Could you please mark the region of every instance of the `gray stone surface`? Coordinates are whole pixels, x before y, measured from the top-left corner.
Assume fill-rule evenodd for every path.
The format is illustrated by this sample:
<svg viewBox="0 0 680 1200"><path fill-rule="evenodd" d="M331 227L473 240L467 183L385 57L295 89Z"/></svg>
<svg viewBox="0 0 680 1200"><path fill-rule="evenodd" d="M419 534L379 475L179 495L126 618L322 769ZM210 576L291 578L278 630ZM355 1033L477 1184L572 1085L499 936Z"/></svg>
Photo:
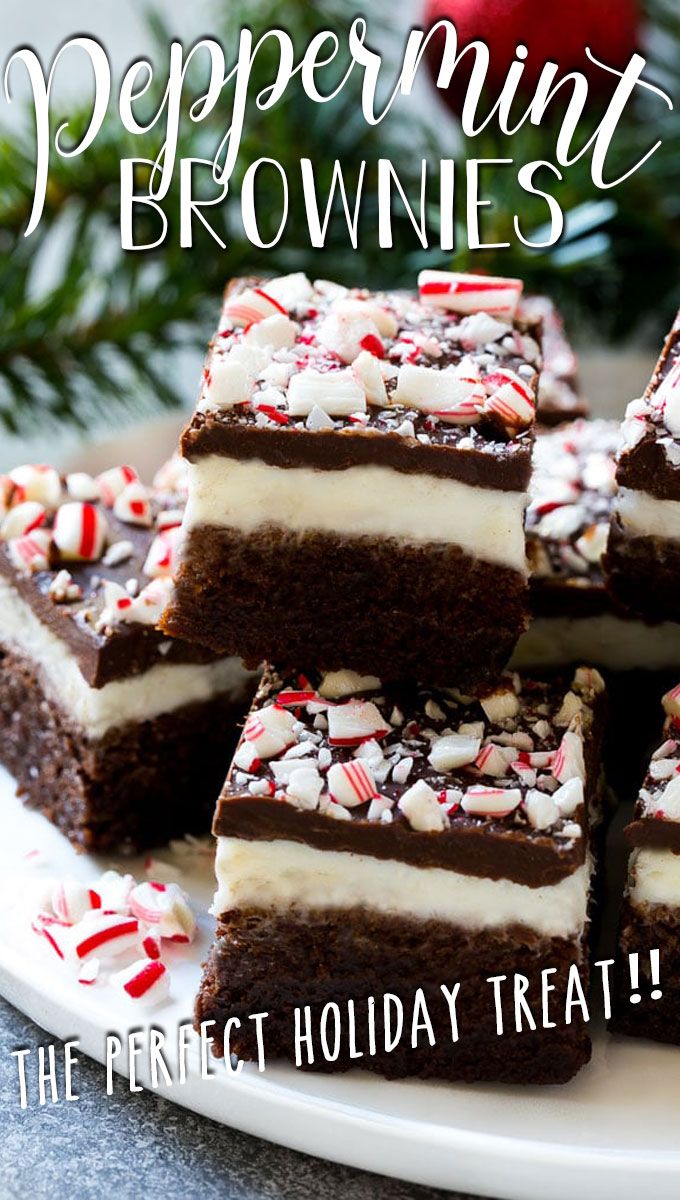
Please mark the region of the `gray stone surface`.
<svg viewBox="0 0 680 1200"><path fill-rule="evenodd" d="M75 1087L79 1101L19 1108L16 1062L10 1051L55 1041L32 1022L0 998L0 1200L167 1200L222 1200L442 1200L453 1195L334 1165L278 1147L208 1121L150 1093L105 1096L104 1069L80 1054Z"/></svg>

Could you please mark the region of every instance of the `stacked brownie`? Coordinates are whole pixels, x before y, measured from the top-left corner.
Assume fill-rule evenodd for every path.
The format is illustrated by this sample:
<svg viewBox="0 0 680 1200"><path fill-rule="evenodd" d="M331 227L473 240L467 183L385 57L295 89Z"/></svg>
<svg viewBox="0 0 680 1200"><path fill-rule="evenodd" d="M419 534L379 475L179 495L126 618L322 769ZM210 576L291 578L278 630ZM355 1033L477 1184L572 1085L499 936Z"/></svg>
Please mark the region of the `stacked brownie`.
<svg viewBox="0 0 680 1200"><path fill-rule="evenodd" d="M646 620L624 608L606 588L602 562L617 497L615 460L621 437L619 422L580 419L549 431L539 431L536 440L530 502L527 512L527 545L531 571L532 624L519 641L512 664L520 669L559 668L584 660L616 672L639 670L653 672L680 666L680 623Z"/></svg>
<svg viewBox="0 0 680 1200"><path fill-rule="evenodd" d="M540 356L540 328L518 315L519 281L423 271L417 293L370 293L296 275L268 281L240 280L230 286L207 363L198 406L181 442L190 469L183 554L163 624L167 631L268 666L216 809L218 932L197 1003L197 1022L208 1021L219 1054L228 1017L243 1021L231 1051L253 1058L248 1013L268 1011L267 1054L295 1060L293 1010L308 1005L313 1025L329 1003L339 1005L345 1047L348 1005L393 992L409 1014L418 987L443 1021L446 1011L441 985L463 984L468 1023L459 1043L373 1053L371 1031L356 1017L363 1066L389 1075L555 1083L570 1078L589 1057L589 1038L579 1022L497 1038L489 975L527 973L532 1003L539 1000L542 968L552 969L558 1009L572 968L587 982L586 938L593 863L591 828L596 809L603 680L589 669L547 684L502 673L530 613L524 534ZM320 1069L344 1070L355 1056L345 1049L331 1063L314 1058Z"/></svg>
<svg viewBox="0 0 680 1200"><path fill-rule="evenodd" d="M613 1027L618 1032L680 1045L680 687L675 687L663 699L666 716L661 744L654 750L636 805L633 819L624 832L632 849L620 926L618 991ZM627 965L630 954L637 955L637 977L632 979ZM652 951L657 951L657 975L653 970Z"/></svg>
<svg viewBox="0 0 680 1200"><path fill-rule="evenodd" d="M454 679L459 686L477 685L502 670L529 616L523 519L529 481L540 351L536 326L516 319L520 282L423 271L417 293L371 293L292 275L269 281L238 280L228 288L218 331L211 346L197 409L182 439L182 452L189 462L189 496L185 522L186 542L175 593L163 619L165 631L228 654L239 653L253 666L266 659L281 666L370 669L384 678Z"/></svg>
<svg viewBox="0 0 680 1200"><path fill-rule="evenodd" d="M630 403L622 429L622 446L618 457L617 476L618 491L605 563L610 588L623 605L653 621L680 621L680 319L676 319L666 341L651 380L642 398Z"/></svg>
<svg viewBox="0 0 680 1200"><path fill-rule="evenodd" d="M590 1043L582 1022L562 1023L569 968L588 978L586 935L592 866L589 826L597 806L598 752L603 684L597 672L581 669L569 685L502 678L493 690L474 698L452 689L391 684L345 671L283 678L268 670L251 712L216 811L218 931L197 1002L197 1020L216 1022L211 1031L221 1054L225 1022L234 1015L242 1023L230 1050L249 1060L257 1055L249 1013L267 1011L267 1053L295 1061L294 1010L309 1006L316 1068L344 1070L360 1055L360 1066L386 1075L544 1083L566 1082L589 1059ZM529 979L528 1002L539 1010L542 969L550 970L556 1028L514 1032L511 991L503 1004L507 1033L499 1039L488 977L522 972ZM388 992L400 999L410 1029L416 989L422 989L438 1037L434 1044L385 1052L381 997ZM325 1005L337 1004L342 1014L343 1049L333 1062L325 1061L317 1039ZM442 984L451 987L459 981L466 1024L453 1048ZM376 999L378 1049L373 1048L367 1022L369 996ZM354 1057L346 1037L349 1001L356 1016Z"/></svg>
<svg viewBox="0 0 680 1200"><path fill-rule="evenodd" d="M0 478L0 760L12 773L26 802L44 812L77 847L88 850L133 849L206 828L235 740L235 723L255 687L238 659L165 637L155 627L168 596L184 505L183 485L177 463L162 471L154 488L144 487L131 467L114 467L95 478L80 472L63 477L49 466L25 465Z"/></svg>

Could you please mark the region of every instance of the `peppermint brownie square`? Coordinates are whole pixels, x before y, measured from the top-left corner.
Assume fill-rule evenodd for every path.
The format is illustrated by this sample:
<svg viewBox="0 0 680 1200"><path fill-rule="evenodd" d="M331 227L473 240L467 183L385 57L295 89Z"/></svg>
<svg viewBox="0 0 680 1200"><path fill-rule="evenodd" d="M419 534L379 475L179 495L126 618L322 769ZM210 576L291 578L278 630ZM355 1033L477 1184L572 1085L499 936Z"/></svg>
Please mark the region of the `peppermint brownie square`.
<svg viewBox="0 0 680 1200"><path fill-rule="evenodd" d="M418 294L370 292L292 275L266 281L238 279L227 291L219 329L210 349L197 410L182 439L182 452L190 464L185 546L173 597L162 619L166 631L226 653L240 653L252 665L266 659L291 666L302 660L330 669L344 665L389 676L459 681L462 687L495 676L504 666L529 617L523 519L531 466L532 433L540 351L535 328L513 319L521 290L520 282L423 271Z"/></svg>
<svg viewBox="0 0 680 1200"><path fill-rule="evenodd" d="M642 620L618 604L605 587L602 560L606 548L612 510L616 502L615 459L620 440L620 423L603 420L577 420L554 430L537 432L530 500L526 521L528 554L531 567L531 596L534 619L517 646L512 665L520 669L558 668L584 661L618 672L635 670L654 672L680 666L680 624L668 621L654 623Z"/></svg>
<svg viewBox="0 0 680 1200"><path fill-rule="evenodd" d="M541 324L543 359L537 404L537 422L546 427L553 427L564 422L589 415L589 405L580 388L577 358L566 336L563 320L553 301L548 296L532 295L522 299L518 313L523 319Z"/></svg>
<svg viewBox="0 0 680 1200"><path fill-rule="evenodd" d="M360 1056L348 1054L344 1016L341 1055L326 1064L316 1043L315 1068L335 1071L358 1065L385 1075L535 1083L564 1082L589 1060L590 1042L582 1022L514 1033L509 1000L504 1037L498 1038L487 977L522 972L529 980L529 1003L539 1002L542 968L550 969L557 1010L563 1001L569 973L575 967L587 981L586 936L593 864L589 826L597 803L603 683L596 671L579 668L570 686L507 677L476 700L455 689L389 684L344 670L323 675L284 677L266 670L219 802L214 823L217 846L216 936L197 1001L197 1023L208 1021L219 1054L228 1017L242 1018L231 1050L247 1060L257 1055L249 1013L267 1011L267 1054L295 1061L293 1009L309 1005L313 1029L329 1002L365 1014L368 998L374 996L378 1015L385 992L400 998L409 1024L416 988L421 988L439 1029L450 1027L441 987L460 980L465 1009L465 1031L455 1048L444 1035L432 1046L373 1053L365 1020L357 1018L356 1039Z"/></svg>
<svg viewBox="0 0 680 1200"><path fill-rule="evenodd" d="M605 565L611 590L621 602L635 612L653 620L680 620L680 313L671 330L644 396L628 405L622 429L622 443L617 466L618 495L614 508Z"/></svg>
<svg viewBox="0 0 680 1200"><path fill-rule="evenodd" d="M652 755L636 805L633 819L625 831L626 840L632 848L620 924L617 998L612 1026L615 1031L680 1045L680 686L676 686L662 698L666 714L662 740ZM627 955L639 955L639 992L632 991ZM651 951L657 951L658 975L653 976ZM638 997L637 1002L631 1001L631 995Z"/></svg>
<svg viewBox="0 0 680 1200"><path fill-rule="evenodd" d="M25 465L0 478L0 760L15 777L22 797L52 820L79 849L98 851L114 848L137 849L189 832L205 831L236 739L235 722L247 706L254 684L240 662L166 637L154 629L168 593L182 514L184 464L179 461L162 470L153 489L145 488L131 467L115 467L94 478L82 472L63 477L51 467Z"/></svg>

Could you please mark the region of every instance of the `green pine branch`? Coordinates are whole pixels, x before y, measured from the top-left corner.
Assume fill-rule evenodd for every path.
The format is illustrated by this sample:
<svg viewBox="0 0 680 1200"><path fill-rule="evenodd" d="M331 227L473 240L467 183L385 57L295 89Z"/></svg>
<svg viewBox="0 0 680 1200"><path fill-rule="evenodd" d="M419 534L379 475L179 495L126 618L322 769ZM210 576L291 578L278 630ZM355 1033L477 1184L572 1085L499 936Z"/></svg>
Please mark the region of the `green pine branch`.
<svg viewBox="0 0 680 1200"><path fill-rule="evenodd" d="M23 238L33 199L34 147L29 113L25 130L0 139L0 424L11 430L28 430L38 421L86 424L94 413L116 414L191 400L178 394L171 362L178 346L204 346L214 321L218 298L227 276L256 271L271 273L300 270L350 283L397 285L410 281L423 261L444 261L436 249L437 207L427 211L433 251L423 252L405 213L395 204L393 250L377 247L377 160L391 158L414 202L419 193L421 156L438 162L456 141L443 116L437 145L406 102L378 128L366 128L360 117L361 75L356 71L337 99L326 105L311 104L294 86L272 111L260 112L251 98L272 79L274 49L257 59L239 159L224 206L210 218L229 245L224 253L199 225L191 252L179 249L179 200L175 186L164 203L170 227L164 246L148 254L122 253L119 241L119 162L122 157L156 158L158 138L132 139L112 111L92 147L78 160L53 159L42 225L29 239ZM680 297L680 135L677 119L643 100L627 124L620 154L629 158L648 144L652 111L655 133L665 144L641 173L611 195L595 197L585 163L571 168L556 193L567 215L567 234L552 252L529 252L512 240L511 249L455 255L455 263L525 277L530 287L552 292L568 311L611 335L626 335L654 307L660 326ZM240 231L240 186L247 166L266 153L285 168L290 185L290 213L285 235L275 251L257 251ZM341 159L347 180L356 179L362 159L367 162L358 249L353 252L337 200L324 249L311 249L298 167L302 156L313 161L323 208L336 158ZM506 240L509 214L520 212L525 231L541 225L547 216L544 203L519 193L512 172L498 174L491 185L496 207L482 217L486 240ZM668 89L680 75L680 17L674 0L647 0L656 33L651 75ZM300 49L321 28L336 28L341 38L356 13L353 0L324 0L324 4L290 4L286 11L286 28ZM256 36L281 22L277 0L234 0L219 10L219 31L228 56L234 52L238 30L248 24ZM517 163L545 156L545 131L528 126L512 141L488 134L471 142L464 153L477 157L513 157ZM181 129L178 156L212 158L224 132L226 105L204 124ZM259 211L278 223L280 183L266 172L260 180ZM156 48L151 57L161 68L171 36L157 10L148 19ZM144 213L137 219L140 238L153 240L157 231ZM160 76L148 106L159 103Z"/></svg>

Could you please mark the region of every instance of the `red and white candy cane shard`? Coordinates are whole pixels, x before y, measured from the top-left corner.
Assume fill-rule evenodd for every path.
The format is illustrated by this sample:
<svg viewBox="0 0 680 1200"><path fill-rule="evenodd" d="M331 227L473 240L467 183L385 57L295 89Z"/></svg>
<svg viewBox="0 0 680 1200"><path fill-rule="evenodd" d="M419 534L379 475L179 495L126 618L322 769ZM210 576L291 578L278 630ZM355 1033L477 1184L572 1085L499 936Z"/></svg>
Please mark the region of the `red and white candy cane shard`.
<svg viewBox="0 0 680 1200"><path fill-rule="evenodd" d="M480 786L469 787L461 800L461 806L466 813L477 816L492 816L503 817L508 815L518 807L521 802L522 794L519 789L511 788L493 788Z"/></svg>
<svg viewBox="0 0 680 1200"><path fill-rule="evenodd" d="M179 545L181 540L181 530L179 526L172 526L160 531L151 543L143 568L143 573L152 578L167 577L172 577L174 573Z"/></svg>
<svg viewBox="0 0 680 1200"><path fill-rule="evenodd" d="M388 735L390 729L377 706L372 701L350 700L349 702L332 707L328 709L329 741L331 745L342 746L351 746L358 745L371 738L380 739Z"/></svg>
<svg viewBox="0 0 680 1200"><path fill-rule="evenodd" d="M139 481L132 481L115 499L113 505L113 513L120 520L128 524L149 527L152 523L152 513L149 493L146 487Z"/></svg>
<svg viewBox="0 0 680 1200"><path fill-rule="evenodd" d="M134 610L134 619L142 624L151 625L156 625L170 597L174 583L168 575L154 579L141 590L135 599Z"/></svg>
<svg viewBox="0 0 680 1200"><path fill-rule="evenodd" d="M96 561L102 556L107 534L107 528L103 517L96 507L88 502L71 501L64 504L57 510L52 532L53 541L58 548L62 559L66 561Z"/></svg>
<svg viewBox="0 0 680 1200"><path fill-rule="evenodd" d="M114 958L134 948L138 944L139 923L136 918L102 912L101 914L93 914L93 919L74 927L74 938L72 951L76 958L81 961L94 954L105 959Z"/></svg>
<svg viewBox="0 0 680 1200"><path fill-rule="evenodd" d="M554 757L551 769L553 777L563 784L573 778L579 778L583 783L585 779L585 770L582 739L576 732L568 730L563 736L559 747Z"/></svg>
<svg viewBox="0 0 680 1200"><path fill-rule="evenodd" d="M102 501L108 507L113 508L116 499L131 483L139 481L137 473L131 466L121 465L107 470L97 476L96 481L99 486Z"/></svg>
<svg viewBox="0 0 680 1200"><path fill-rule="evenodd" d="M43 465L23 465L11 470L9 476L15 486L14 503L21 501L35 501L50 509L56 508L60 500L62 488L59 474L54 468Z"/></svg>
<svg viewBox="0 0 680 1200"><path fill-rule="evenodd" d="M148 932L143 938L141 943L143 951L149 959L156 960L160 958L161 952L161 945L160 938L154 933Z"/></svg>
<svg viewBox="0 0 680 1200"><path fill-rule="evenodd" d="M166 509L159 512L156 518L156 524L159 531L167 531L181 525L183 518L183 510L178 507L173 509Z"/></svg>
<svg viewBox="0 0 680 1200"><path fill-rule="evenodd" d="M131 999L147 1007L154 1005L166 999L169 995L170 979L166 966L159 960L142 959L135 962L128 967L112 976L111 981L113 985L119 988Z"/></svg>
<svg viewBox="0 0 680 1200"><path fill-rule="evenodd" d="M177 884L160 882L151 880L141 883L134 888L130 897L130 908L132 913L145 923L154 927L156 936L179 941L191 941L195 931L195 921L186 894Z"/></svg>
<svg viewBox="0 0 680 1200"><path fill-rule="evenodd" d="M31 574L35 572L47 570L49 565L49 557L50 537L47 532L39 529L27 534L10 540L7 544L7 550L10 560L17 570Z"/></svg>
<svg viewBox="0 0 680 1200"><path fill-rule="evenodd" d="M499 368L485 376L483 382L487 395L491 395L506 387L513 393L527 401L533 408L535 404L535 397L532 388L517 374L508 368Z"/></svg>
<svg viewBox="0 0 680 1200"><path fill-rule="evenodd" d="M196 921L185 892L177 884L169 884L166 892L167 904L161 915L161 919L158 929L161 938L177 943L190 943L194 938L196 931Z"/></svg>
<svg viewBox="0 0 680 1200"><path fill-rule="evenodd" d="M535 400L533 392L519 377L508 371L504 372L499 371L487 376L484 381L487 391L492 390L484 405L484 412L496 415L509 428L526 428L535 421Z"/></svg>
<svg viewBox="0 0 680 1200"><path fill-rule="evenodd" d="M81 920L87 911L101 909L101 898L98 892L93 888L76 880L67 880L56 883L52 892L51 903L55 914L62 920L70 924L74 924Z"/></svg>
<svg viewBox="0 0 680 1200"><path fill-rule="evenodd" d="M516 279L476 275L434 270L422 270L418 277L418 285L421 301L431 306L462 314L470 314L481 311L514 317L523 287L522 281Z"/></svg>
<svg viewBox="0 0 680 1200"><path fill-rule="evenodd" d="M483 774L500 777L507 774L511 755L514 755L514 750L502 747L490 742L481 749L475 761L475 765Z"/></svg>
<svg viewBox="0 0 680 1200"><path fill-rule="evenodd" d="M244 739L259 758L269 758L279 754L295 742L294 730L295 716L284 709L271 704L250 714L245 724L243 733Z"/></svg>
<svg viewBox="0 0 680 1200"><path fill-rule="evenodd" d="M100 620L101 626L113 626L123 623L137 622L133 599L122 585L106 580L103 587L103 596L104 602Z"/></svg>
<svg viewBox="0 0 680 1200"><path fill-rule="evenodd" d="M293 707L298 707L313 702L324 703L321 698L314 690L304 689L297 690L289 689L280 692L277 696L275 701L275 705L282 708Z"/></svg>
<svg viewBox="0 0 680 1200"><path fill-rule="evenodd" d="M66 487L69 497L75 500L94 502L101 499L101 494L99 485L96 480L92 476L85 472L74 472L66 476Z"/></svg>
<svg viewBox="0 0 680 1200"><path fill-rule="evenodd" d="M138 884L132 889L129 899L129 906L132 914L148 924L156 924L160 922L163 903L162 899L168 886L164 883L150 880Z"/></svg>
<svg viewBox="0 0 680 1200"><path fill-rule="evenodd" d="M516 395L508 397L499 391L487 399L484 405L484 412L498 418L507 429L511 430L528 428L533 422L535 418L535 411L532 405Z"/></svg>
<svg viewBox="0 0 680 1200"><path fill-rule="evenodd" d="M522 783L528 787L534 787L536 780L537 773L535 768L520 760L515 760L510 763L510 769L515 772Z"/></svg>
<svg viewBox="0 0 680 1200"><path fill-rule="evenodd" d="M223 317L234 325L241 326L246 326L260 322L265 318L278 313L288 316L287 310L277 301L263 289L259 288L246 289L227 301L223 311Z"/></svg>
<svg viewBox="0 0 680 1200"><path fill-rule="evenodd" d="M91 958L83 963L77 977L78 982L83 985L88 986L95 984L100 972L100 961L96 958Z"/></svg>
<svg viewBox="0 0 680 1200"><path fill-rule="evenodd" d="M7 541L28 534L43 525L46 519L47 512L45 506L38 502L30 500L21 503L10 509L0 524L0 540Z"/></svg>
<svg viewBox="0 0 680 1200"><path fill-rule="evenodd" d="M351 808L369 801L377 795L375 781L369 767L362 760L354 759L347 762L334 764L328 772L328 787L332 798L343 806Z"/></svg>
<svg viewBox="0 0 680 1200"><path fill-rule="evenodd" d="M372 333L368 333L361 338L360 344L361 348L377 358L383 358L385 354L385 348L381 338L377 335Z"/></svg>
<svg viewBox="0 0 680 1200"><path fill-rule="evenodd" d="M31 923L31 928L33 932L44 938L47 943L58 958L64 960L67 954L70 926L51 913L41 911L36 914Z"/></svg>
<svg viewBox="0 0 680 1200"><path fill-rule="evenodd" d="M550 766L554 760L557 752L555 751L534 751L530 752L520 752L518 758L522 761L535 768L544 769Z"/></svg>
<svg viewBox="0 0 680 1200"><path fill-rule="evenodd" d="M486 396L482 389L479 389L469 397L447 408L434 410L431 415L438 417L442 421L462 425L472 425L477 423L480 419L486 403Z"/></svg>

